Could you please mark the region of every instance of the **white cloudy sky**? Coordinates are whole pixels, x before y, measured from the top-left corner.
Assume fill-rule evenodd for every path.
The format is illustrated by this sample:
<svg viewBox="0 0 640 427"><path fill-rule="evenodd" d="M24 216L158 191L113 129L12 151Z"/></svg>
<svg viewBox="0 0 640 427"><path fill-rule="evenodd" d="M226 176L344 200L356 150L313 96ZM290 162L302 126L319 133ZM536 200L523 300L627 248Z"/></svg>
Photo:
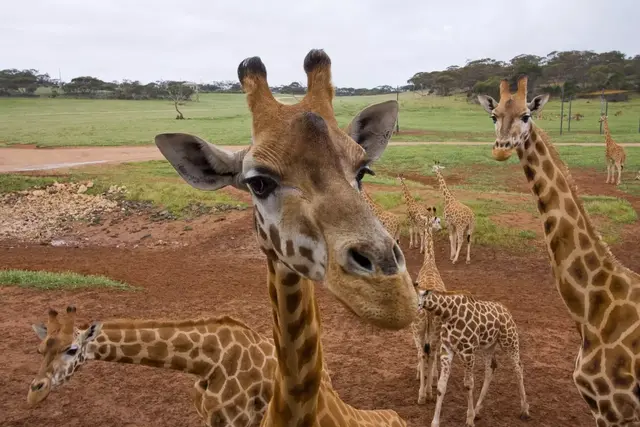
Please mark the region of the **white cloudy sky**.
<svg viewBox="0 0 640 427"><path fill-rule="evenodd" d="M60 68L64 81L79 75L93 75L108 81L126 78L153 81L161 78L198 81L237 80L236 67L247 56L261 56L267 67L270 84L275 85L305 80L301 62L310 48L324 48L332 58L334 84L338 86L370 87L385 84L403 84L417 71L437 70L453 64L463 65L466 60L486 57L507 60L520 53L530 53L543 56L554 50L619 50L629 55L640 54L640 0L492 0L276 0L248 1L210 0L21 0L4 2L0 8L0 68L34 68L56 77Z"/></svg>

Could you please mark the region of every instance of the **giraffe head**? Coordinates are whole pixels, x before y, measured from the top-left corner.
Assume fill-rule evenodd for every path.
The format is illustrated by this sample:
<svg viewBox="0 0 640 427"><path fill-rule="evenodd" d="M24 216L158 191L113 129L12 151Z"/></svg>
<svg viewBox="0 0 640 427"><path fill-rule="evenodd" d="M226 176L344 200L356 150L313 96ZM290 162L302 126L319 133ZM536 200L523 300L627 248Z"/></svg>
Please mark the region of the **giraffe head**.
<svg viewBox="0 0 640 427"><path fill-rule="evenodd" d="M29 405L33 406L46 399L51 390L68 380L74 373L86 360L87 345L100 333L101 323L92 323L87 330L81 330L75 327L76 308L69 305L66 310L66 315L61 318L53 308L49 310L47 324L32 325L33 330L41 340L36 351L44 356L37 374L30 384L27 399Z"/></svg>
<svg viewBox="0 0 640 427"><path fill-rule="evenodd" d="M599 118L598 122L606 122L608 118L603 112Z"/></svg>
<svg viewBox="0 0 640 427"><path fill-rule="evenodd" d="M423 221L425 229L431 234L431 230L438 231L442 229L441 222L440 218L437 215L435 206L426 208L428 215L419 215L420 219Z"/></svg>
<svg viewBox="0 0 640 427"><path fill-rule="evenodd" d="M439 171L445 168L445 167L440 164L439 161L434 161L434 166L432 168L433 171L437 173Z"/></svg>
<svg viewBox="0 0 640 427"><path fill-rule="evenodd" d="M490 95L479 95L478 100L485 110L491 114L491 118L495 124L496 140L492 152L494 159L501 161L507 160L512 154L514 149L521 145L529 138L533 123L531 119L531 113L540 112L550 97L546 94L537 96L527 103L527 76L523 76L518 80L516 93L511 95L508 80L502 80L500 84L500 101L496 102Z"/></svg>
<svg viewBox="0 0 640 427"><path fill-rule="evenodd" d="M245 93L252 118L252 145L235 153L225 151L195 136L184 134L160 134L154 141L162 153L184 179L194 187L205 190L217 190L228 185L249 191L253 200L255 226L259 245L271 260L279 262L299 275L315 281L323 281L331 292L360 317L379 326L396 329L411 324L416 298L400 247L384 228L359 193L362 179L385 150L397 119L398 105L396 101L387 101L367 107L358 113L344 131L338 126L332 106L334 90L331 80L331 60L323 50L311 50L304 59L304 69L307 75L308 92L298 104L286 105L275 100L269 88L266 67L258 56L246 59L238 66L238 77Z"/></svg>

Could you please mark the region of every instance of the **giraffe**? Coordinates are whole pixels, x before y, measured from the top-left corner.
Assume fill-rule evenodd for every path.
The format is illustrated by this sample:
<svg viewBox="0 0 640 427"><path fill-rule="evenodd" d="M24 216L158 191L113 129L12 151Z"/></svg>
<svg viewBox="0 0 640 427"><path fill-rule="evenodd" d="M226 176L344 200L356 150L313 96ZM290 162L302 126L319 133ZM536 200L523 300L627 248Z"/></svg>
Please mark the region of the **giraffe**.
<svg viewBox="0 0 640 427"><path fill-rule="evenodd" d="M468 408L466 416L466 426L474 426L474 420L478 417L495 370L497 366L494 354L497 346L506 352L514 366L519 388L521 410L520 417L524 421L530 418L523 377L523 370L520 358L519 345L519 338L516 325L508 309L501 303L477 300L469 294L462 292L451 292L432 288L418 290L420 307L440 319L441 371L437 387L438 391L436 405L431 427L440 427L440 414L454 355L458 356L464 366L464 384L468 394ZM485 374L483 385L475 407L473 400L475 355L479 351L484 352Z"/></svg>
<svg viewBox="0 0 640 427"><path fill-rule="evenodd" d="M254 225L258 244L266 257L267 285L272 308L273 334L278 362L275 377L274 392L261 426L317 425L317 415L337 404L340 400L320 390L320 375L322 366L321 319L314 293L314 283L320 282L357 317L379 327L396 330L409 326L415 316L417 299L402 251L359 194L362 179L387 146L397 118L398 106L397 101L388 101L370 106L359 112L344 131L337 126L332 104L334 90L331 80L331 59L322 49L313 49L303 59L309 90L298 104L286 105L275 100L268 86L266 68L259 57L246 58L238 67L238 75L252 118L252 145L236 152L225 151L193 135L177 133L156 135L155 144L184 180L195 188L214 191L229 185L250 192L253 204ZM362 416L356 421L347 413L336 417L336 426L358 421L362 425L378 425L378 421ZM399 418L392 425L405 425ZM396 413L390 410L386 416L390 418Z"/></svg>
<svg viewBox="0 0 640 427"><path fill-rule="evenodd" d="M449 235L451 252L450 259L454 265L457 261L463 244L465 233L466 232L467 247L466 264L470 264L470 249L472 236L475 228L475 216L472 210L467 206L457 200L449 190L440 171L443 167L437 161L433 168L439 183L440 190L442 191L444 198L444 219L449 231Z"/></svg>
<svg viewBox="0 0 640 427"><path fill-rule="evenodd" d="M543 225L547 250L557 289L580 332L581 342L575 362L573 378L579 392L590 408L598 427L639 426L640 420L640 275L626 267L616 259L595 228L582 203L568 168L545 133L530 120L531 113L540 110L548 100L548 95L535 96L528 104L526 100L527 76L518 79L518 90L513 98L506 80L500 83L500 103L486 95L479 95L480 104L490 113L495 124L496 140L491 153L496 161L505 161L516 151L536 201Z"/></svg>
<svg viewBox="0 0 640 427"><path fill-rule="evenodd" d="M58 312L50 309L47 324L31 325L41 341L37 349L44 357L38 373L30 385L27 400L30 405L35 405L46 399L52 390L67 382L80 367L90 360L143 365L186 372L197 377L192 392L194 406L206 426L242 426L257 425L262 418L273 391L273 377L277 364L273 342L257 333L240 321L227 316L173 321L167 320L150 320L122 319L111 321L93 321L86 330L74 327L76 311L75 306L67 306L67 316L58 316ZM327 374L324 381L331 381Z"/></svg>
<svg viewBox="0 0 640 427"><path fill-rule="evenodd" d="M407 207L407 220L409 224L409 236L410 240L409 247L410 249L414 247L414 240L415 242L415 248L418 248L418 237L420 240L420 253L423 253L424 248L423 241L423 233L419 231L422 227L420 215L427 217L429 215L425 207L419 204L411 194L406 184L402 175L397 175L401 185L404 200ZM440 221L436 216L433 221Z"/></svg>
<svg viewBox="0 0 640 427"><path fill-rule="evenodd" d="M604 125L605 143L606 147L605 152L605 158L607 166L607 178L606 183L616 183L618 186L621 182L621 176L626 158L626 154L624 148L612 139L608 123L608 119L606 115L602 114L599 120ZM618 173L617 182L615 179L615 173L616 169Z"/></svg>
<svg viewBox="0 0 640 427"><path fill-rule="evenodd" d="M276 352L273 340L258 333L237 319L227 316L172 321L157 319L148 320L124 319L109 321L93 321L86 330L74 327L76 308L68 305L67 316L60 318L55 310L50 310L47 324L31 325L41 341L37 350L45 356L38 375L30 384L27 401L32 406L44 401L52 390L66 382L89 360L134 364L183 371L197 376L191 396L197 411L206 426L257 426L263 418L267 405L273 394L274 376L277 365ZM361 414L380 419L379 425L393 425L384 421L400 419L385 411L357 410L346 403L332 409L350 412L355 419ZM323 393L336 396L325 361L321 384ZM335 426L335 414L327 410L319 415L319 426Z"/></svg>
<svg viewBox="0 0 640 427"><path fill-rule="evenodd" d="M373 211L376 216L382 223L385 228L398 244L400 237L400 223L398 217L394 214L383 209L377 204L364 188L361 189L361 194L367 204Z"/></svg>
<svg viewBox="0 0 640 427"><path fill-rule="evenodd" d="M418 397L418 403L423 404L433 399L433 379L437 372L435 358L439 351L439 342L440 320L419 306L416 320L411 325L413 338L418 352L417 377L420 381L420 385ZM431 226L432 220L436 213L436 207L427 207L428 214L434 214L428 217L419 215L424 224L423 239L425 247L423 262L414 285L417 291L424 289L435 289L442 290L446 289L436 265L433 237L433 230L439 229L439 222L437 227ZM426 366L426 384L425 381L425 362Z"/></svg>

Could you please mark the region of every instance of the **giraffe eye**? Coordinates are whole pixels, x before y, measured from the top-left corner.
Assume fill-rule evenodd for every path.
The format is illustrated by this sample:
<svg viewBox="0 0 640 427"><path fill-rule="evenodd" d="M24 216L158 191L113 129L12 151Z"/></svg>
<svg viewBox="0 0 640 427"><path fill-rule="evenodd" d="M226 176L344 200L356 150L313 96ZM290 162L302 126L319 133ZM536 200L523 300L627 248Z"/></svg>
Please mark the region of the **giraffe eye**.
<svg viewBox="0 0 640 427"><path fill-rule="evenodd" d="M70 356L74 356L77 352L79 347L73 346L65 350L65 354Z"/></svg>
<svg viewBox="0 0 640 427"><path fill-rule="evenodd" d="M491 118L494 124L497 123L497 117L494 115L492 115Z"/></svg>
<svg viewBox="0 0 640 427"><path fill-rule="evenodd" d="M530 117L530 115L526 114L521 117L523 118L521 118L524 123L527 123Z"/></svg>
<svg viewBox="0 0 640 427"><path fill-rule="evenodd" d="M251 190L255 196L261 199L267 198L277 187L278 185L275 180L269 177L265 176L256 176L245 179L244 182Z"/></svg>

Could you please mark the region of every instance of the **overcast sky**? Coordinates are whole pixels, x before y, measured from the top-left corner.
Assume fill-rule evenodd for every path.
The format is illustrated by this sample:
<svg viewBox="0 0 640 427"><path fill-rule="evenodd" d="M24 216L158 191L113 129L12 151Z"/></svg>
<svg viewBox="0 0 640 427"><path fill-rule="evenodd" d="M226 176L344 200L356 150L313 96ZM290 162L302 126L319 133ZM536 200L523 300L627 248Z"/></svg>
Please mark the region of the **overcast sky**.
<svg viewBox="0 0 640 427"><path fill-rule="evenodd" d="M274 0L248 1L208 0L19 0L3 2L0 8L0 68L34 68L56 77L60 68L64 80L81 75L91 75L106 80L137 79L145 82L165 79L197 81L237 80L236 68L244 57L259 55L267 67L269 83L275 85L306 80L302 66L304 55L312 48L323 48L332 58L334 84L338 86L369 87L385 84L404 84L415 72L439 70L451 65L463 65L467 60L489 57L506 61L522 52L545 56L553 50L619 50L629 55L640 54L640 0L532 0L528 1L438 0Z"/></svg>

